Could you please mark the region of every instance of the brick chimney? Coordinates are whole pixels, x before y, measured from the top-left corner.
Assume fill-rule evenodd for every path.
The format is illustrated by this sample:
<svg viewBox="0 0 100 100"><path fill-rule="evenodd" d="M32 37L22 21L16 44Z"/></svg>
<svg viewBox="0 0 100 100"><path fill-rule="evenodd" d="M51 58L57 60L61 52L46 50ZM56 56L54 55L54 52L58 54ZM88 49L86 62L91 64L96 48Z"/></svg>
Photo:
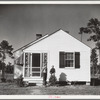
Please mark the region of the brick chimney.
<svg viewBox="0 0 100 100"><path fill-rule="evenodd" d="M36 39L38 39L42 37L42 34L36 34Z"/></svg>

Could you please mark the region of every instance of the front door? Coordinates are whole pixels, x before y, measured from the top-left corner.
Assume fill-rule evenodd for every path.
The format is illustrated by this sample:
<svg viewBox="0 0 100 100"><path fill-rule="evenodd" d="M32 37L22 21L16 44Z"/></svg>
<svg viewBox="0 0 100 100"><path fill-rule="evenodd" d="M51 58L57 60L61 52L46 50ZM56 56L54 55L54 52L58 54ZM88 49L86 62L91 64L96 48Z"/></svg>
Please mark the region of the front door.
<svg viewBox="0 0 100 100"><path fill-rule="evenodd" d="M41 69L40 62L41 64L40 60L41 62L40 57L40 53L32 53L32 74L31 72L32 77L40 77L41 76L40 71Z"/></svg>
<svg viewBox="0 0 100 100"><path fill-rule="evenodd" d="M24 77L41 77L41 70L43 66L46 66L47 68L47 53L25 53L25 62L24 73Z"/></svg>

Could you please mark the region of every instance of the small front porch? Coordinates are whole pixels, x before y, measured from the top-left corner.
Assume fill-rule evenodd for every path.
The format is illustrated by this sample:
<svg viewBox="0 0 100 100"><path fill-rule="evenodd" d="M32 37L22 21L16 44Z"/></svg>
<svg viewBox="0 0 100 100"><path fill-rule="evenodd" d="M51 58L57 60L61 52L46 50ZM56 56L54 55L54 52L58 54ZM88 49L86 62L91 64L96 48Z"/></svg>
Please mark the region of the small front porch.
<svg viewBox="0 0 100 100"><path fill-rule="evenodd" d="M28 83L36 83L36 85L42 85L43 81L42 72L42 68L43 66L47 66L47 53L35 52L29 53L31 52L25 52L24 54L24 58L23 73L23 81L28 81Z"/></svg>

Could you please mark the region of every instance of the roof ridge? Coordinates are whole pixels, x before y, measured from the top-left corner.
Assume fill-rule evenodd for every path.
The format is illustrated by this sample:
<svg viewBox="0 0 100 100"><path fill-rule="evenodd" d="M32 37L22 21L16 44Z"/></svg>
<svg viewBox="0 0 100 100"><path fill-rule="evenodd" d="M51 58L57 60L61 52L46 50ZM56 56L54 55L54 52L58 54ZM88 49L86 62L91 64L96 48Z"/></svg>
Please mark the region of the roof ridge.
<svg viewBox="0 0 100 100"><path fill-rule="evenodd" d="M24 47L28 48L25 46L29 46L27 47L32 46L29 44L36 42L34 41L39 42L44 36L44 38L48 35L49 36L55 33L60 30L63 30L61 28L55 31L50 34L46 34L40 38L38 39L34 39L36 40L32 41L25 45L14 51L13 53L21 49L22 49L24 50L26 48ZM23 49L23 48L24 48L24 49Z"/></svg>
<svg viewBox="0 0 100 100"><path fill-rule="evenodd" d="M35 43L36 43L44 39L49 36L50 36L55 33L61 30L65 32L77 40L90 48L91 48L91 47L82 42L81 41L70 34L69 33L68 31L64 30L61 28L59 28L59 29L55 31L50 34L46 34L40 38L33 41L25 45L18 49L13 52L13 53L21 49L23 50L27 48Z"/></svg>

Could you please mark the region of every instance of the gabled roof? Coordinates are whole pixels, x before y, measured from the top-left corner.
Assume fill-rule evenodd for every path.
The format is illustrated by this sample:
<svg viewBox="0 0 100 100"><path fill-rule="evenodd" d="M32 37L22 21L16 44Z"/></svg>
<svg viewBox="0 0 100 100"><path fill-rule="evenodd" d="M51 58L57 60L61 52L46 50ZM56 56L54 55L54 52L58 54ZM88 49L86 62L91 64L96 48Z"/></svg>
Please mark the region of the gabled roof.
<svg viewBox="0 0 100 100"><path fill-rule="evenodd" d="M39 42L44 39L48 37L57 32L61 30L67 33L70 33L67 31L65 31L61 29L59 29L54 32L50 34L47 34L38 39L31 42L25 45L18 49L13 52L15 52L19 50L23 50L36 43ZM90 48L92 48L82 42L76 38L69 34L71 36L76 39L80 42L89 47Z"/></svg>

